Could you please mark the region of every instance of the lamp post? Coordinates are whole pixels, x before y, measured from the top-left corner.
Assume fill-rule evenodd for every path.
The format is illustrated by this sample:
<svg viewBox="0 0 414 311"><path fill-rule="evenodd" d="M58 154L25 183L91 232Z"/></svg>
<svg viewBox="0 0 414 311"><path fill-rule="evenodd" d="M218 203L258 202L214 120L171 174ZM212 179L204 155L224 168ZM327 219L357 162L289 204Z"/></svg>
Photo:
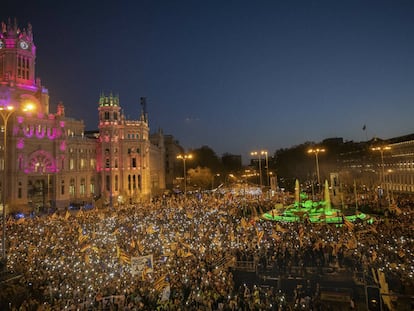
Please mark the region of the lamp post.
<svg viewBox="0 0 414 311"><path fill-rule="evenodd" d="M309 149L308 152L310 155L311 153L315 154L316 167L317 177L318 184L318 188L320 188L320 176L319 165L318 154L321 153L325 152L325 149L321 148L317 148L313 149Z"/></svg>
<svg viewBox="0 0 414 311"><path fill-rule="evenodd" d="M262 150L261 153L261 155L265 155L266 171L266 177L267 177L266 181L266 185L269 186L270 186L269 173L268 156L268 151L266 150Z"/></svg>
<svg viewBox="0 0 414 311"><path fill-rule="evenodd" d="M187 178L186 175L186 160L188 159L192 159L192 154L178 154L177 157L177 159L181 159L183 162L183 169L184 187L184 196L186 197Z"/></svg>
<svg viewBox="0 0 414 311"><path fill-rule="evenodd" d="M260 188L262 188L262 176L261 159L261 152L254 151L250 153L252 154L250 155L254 156L258 156L259 168L259 180Z"/></svg>
<svg viewBox="0 0 414 311"><path fill-rule="evenodd" d="M14 111L14 106L4 106L0 108L0 115L2 119L3 123L3 161L2 192L2 222L3 229L2 234L2 258L5 263L6 259L6 198L5 200L6 194L5 186L6 184L6 172L7 164L6 166L7 156L7 129L8 121L10 117Z"/></svg>
<svg viewBox="0 0 414 311"><path fill-rule="evenodd" d="M212 176L212 187L211 185L213 191L214 188L215 182L215 177L220 177L220 174L218 173L213 175Z"/></svg>
<svg viewBox="0 0 414 311"><path fill-rule="evenodd" d="M3 122L3 162L2 191L1 195L2 197L2 208L3 206L2 215L2 228L3 226L2 235L2 259L5 263L7 259L6 254L6 194L7 196L6 187L6 182L7 160L7 132L8 122L10 117L15 111L14 106L8 105L9 106L3 105L5 106L0 106L0 115ZM29 111L34 109L34 105L30 103L25 105L23 111Z"/></svg>
<svg viewBox="0 0 414 311"><path fill-rule="evenodd" d="M386 197L387 201L389 201L388 184L385 184L385 179L384 160L384 151L389 150L392 148L388 146L381 146L379 147L373 147L372 150L375 151L379 151L381 156L381 163L382 171L381 182L382 186L386 185Z"/></svg>

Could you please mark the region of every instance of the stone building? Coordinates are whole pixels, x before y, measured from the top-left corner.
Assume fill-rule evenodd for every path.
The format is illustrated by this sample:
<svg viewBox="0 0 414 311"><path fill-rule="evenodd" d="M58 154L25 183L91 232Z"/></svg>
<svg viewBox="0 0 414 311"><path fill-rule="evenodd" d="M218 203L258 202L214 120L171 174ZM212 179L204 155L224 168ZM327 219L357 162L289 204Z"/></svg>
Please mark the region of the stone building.
<svg viewBox="0 0 414 311"><path fill-rule="evenodd" d="M119 97L111 95L101 95L98 104L99 123L97 132L92 135L86 135L84 122L65 116L65 106L60 102L55 113L50 112L48 90L35 75L35 66L36 50L31 25L22 30L15 23L2 23L0 35L0 118L2 132L0 162L1 182L1 204L6 203L10 211L35 211L52 207L65 208L72 203L92 203L101 196L101 202L113 205L147 199L165 189L164 154L165 154L163 142L153 145L148 137L150 131L146 109L143 109L139 120L127 120L121 112Z"/></svg>

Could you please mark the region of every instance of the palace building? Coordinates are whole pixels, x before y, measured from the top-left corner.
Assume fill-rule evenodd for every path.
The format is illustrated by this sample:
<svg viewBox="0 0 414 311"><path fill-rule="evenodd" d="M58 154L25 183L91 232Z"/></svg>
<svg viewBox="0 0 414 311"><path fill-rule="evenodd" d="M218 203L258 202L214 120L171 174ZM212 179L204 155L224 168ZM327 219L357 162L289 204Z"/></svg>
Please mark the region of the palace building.
<svg viewBox="0 0 414 311"><path fill-rule="evenodd" d="M50 207L65 209L71 204L82 204L96 202L113 206L147 199L165 190L165 148L161 138L157 139L157 145L150 142L150 131L145 104L145 98L141 98L142 111L139 120L127 120L122 113L119 98L111 94L100 96L97 106L99 117L98 131L86 134L84 122L65 116L65 106L59 102L55 113L50 112L48 90L35 75L36 47L34 43L31 24L25 29L20 30L16 22L1 24L0 43L0 118L1 130L0 171L2 175L0 182L1 205L5 204L8 212L44 209Z"/></svg>

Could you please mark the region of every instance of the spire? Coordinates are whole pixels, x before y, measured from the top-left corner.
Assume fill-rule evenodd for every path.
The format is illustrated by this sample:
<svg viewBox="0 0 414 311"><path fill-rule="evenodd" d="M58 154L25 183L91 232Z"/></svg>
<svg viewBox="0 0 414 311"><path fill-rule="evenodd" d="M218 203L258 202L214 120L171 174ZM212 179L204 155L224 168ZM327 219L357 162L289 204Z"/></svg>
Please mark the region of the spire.
<svg viewBox="0 0 414 311"><path fill-rule="evenodd" d="M148 122L147 106L146 103L146 97L140 97L141 111L141 118L144 122Z"/></svg>

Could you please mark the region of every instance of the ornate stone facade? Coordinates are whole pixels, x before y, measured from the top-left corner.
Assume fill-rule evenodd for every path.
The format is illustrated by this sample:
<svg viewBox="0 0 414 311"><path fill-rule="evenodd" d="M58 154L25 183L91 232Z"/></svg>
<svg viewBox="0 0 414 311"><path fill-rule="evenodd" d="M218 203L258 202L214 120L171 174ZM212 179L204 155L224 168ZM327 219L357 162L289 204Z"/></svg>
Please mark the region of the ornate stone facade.
<svg viewBox="0 0 414 311"><path fill-rule="evenodd" d="M145 109L143 109L139 120L127 120L122 114L118 97L101 95L98 104L99 122L98 131L92 135L85 135L85 125L82 121L66 117L63 103L58 104L56 113L50 113L48 91L35 76L36 49L30 24L26 29L20 30L15 22L2 23L0 38L0 89L1 127L2 131L1 146L0 171L2 175L1 184L2 203L6 202L10 211L33 211L50 207L65 208L72 203L93 203L97 197L102 197L101 203L115 205L147 199L165 188L163 145L153 146L149 139L149 125ZM30 111L24 111L29 104L35 108Z"/></svg>

